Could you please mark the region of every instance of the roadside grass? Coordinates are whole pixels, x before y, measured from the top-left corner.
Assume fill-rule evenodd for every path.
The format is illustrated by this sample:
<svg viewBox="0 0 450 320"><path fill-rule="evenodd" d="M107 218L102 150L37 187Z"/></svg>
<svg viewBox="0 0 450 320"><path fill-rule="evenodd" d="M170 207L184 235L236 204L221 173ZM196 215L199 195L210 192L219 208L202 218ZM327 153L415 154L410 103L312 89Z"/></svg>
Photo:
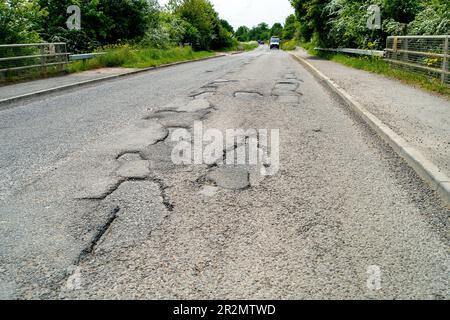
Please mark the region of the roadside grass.
<svg viewBox="0 0 450 320"><path fill-rule="evenodd" d="M5 74L0 74L0 86L1 86L28 81L49 78L54 77L60 75L65 72L54 66L49 66L44 73L39 69L35 69L29 70L25 73L21 74L13 74L9 73Z"/></svg>
<svg viewBox="0 0 450 320"><path fill-rule="evenodd" d="M190 47L177 47L166 49L143 48L137 47L132 47L128 45L124 45L120 46L115 46L101 49L106 51L106 53L95 58L85 62L79 61L69 64L67 68L68 72L71 73L101 68L113 67L136 68L144 68L160 66L160 65L209 57L214 56L216 52L204 51L195 51Z"/></svg>
<svg viewBox="0 0 450 320"><path fill-rule="evenodd" d="M306 50L309 54L345 65L354 68L386 76L386 77L398 80L406 84L439 94L443 96L447 99L450 99L450 87L447 85L440 82L439 79L412 72L408 70L393 66L379 57L363 56L352 56L339 53L321 52L313 49L317 46L312 43L303 43L296 40L289 41L288 50L295 50L295 46L299 46ZM295 43L294 46L291 42Z"/></svg>
<svg viewBox="0 0 450 320"><path fill-rule="evenodd" d="M176 47L165 49L148 48L136 46L126 45L114 45L101 48L97 51L106 53L93 59L85 61L77 61L70 64L67 67L68 72L71 73L101 68L115 67L134 68L141 68L156 67L165 64L211 57L217 54L215 51L195 51L190 47ZM241 47L245 51L251 51L258 47L258 42L251 42L239 43L232 47L217 51L224 52L239 51Z"/></svg>
<svg viewBox="0 0 450 320"><path fill-rule="evenodd" d="M248 42L240 42L231 47L218 50L218 52L228 52L239 51L243 51L248 52L246 51L251 51L259 47L259 46L258 42L254 41L250 41Z"/></svg>
<svg viewBox="0 0 450 320"><path fill-rule="evenodd" d="M297 47L301 47L308 51L311 54L315 54L316 53L314 49L315 45L311 43L305 43L298 40L292 39L293 40L282 41L281 46L281 48L282 50L291 51L295 50Z"/></svg>
<svg viewBox="0 0 450 320"><path fill-rule="evenodd" d="M296 47L301 45L301 44L298 40L292 39L294 40L282 41L281 45L281 49L287 51L292 51L296 49Z"/></svg>
<svg viewBox="0 0 450 320"><path fill-rule="evenodd" d="M139 46L133 46L128 44L110 45L100 48L96 51L105 53L93 59L72 62L67 65L64 71L58 70L54 67L48 67L45 75L39 70L33 70L22 75L11 75L9 74L0 76L0 85L7 85L13 83L33 80L57 76L66 73L73 73L102 68L120 67L127 68L143 68L154 67L177 62L187 61L216 56L217 52L245 51L249 51L253 50L259 46L255 40L250 42L238 43L232 47L217 51L195 51L190 47L175 47L163 49L150 48Z"/></svg>
<svg viewBox="0 0 450 320"><path fill-rule="evenodd" d="M341 54L318 53L317 56L336 62L340 63L347 66L366 71L386 76L390 78L395 79L412 86L417 87L446 96L446 98L450 98L450 88L448 85L441 83L439 79L430 77L412 72L408 70L394 67L390 64L379 57L361 56L363 57L354 57Z"/></svg>

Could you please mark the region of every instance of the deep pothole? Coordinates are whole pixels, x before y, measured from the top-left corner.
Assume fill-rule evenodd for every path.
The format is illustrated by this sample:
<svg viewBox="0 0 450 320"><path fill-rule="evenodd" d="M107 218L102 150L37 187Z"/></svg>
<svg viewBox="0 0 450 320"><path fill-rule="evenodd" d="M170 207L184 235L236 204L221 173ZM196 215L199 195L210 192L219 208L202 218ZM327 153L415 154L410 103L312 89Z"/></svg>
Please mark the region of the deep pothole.
<svg viewBox="0 0 450 320"><path fill-rule="evenodd" d="M260 98L265 96L261 93L256 91L237 91L232 95L237 98Z"/></svg>

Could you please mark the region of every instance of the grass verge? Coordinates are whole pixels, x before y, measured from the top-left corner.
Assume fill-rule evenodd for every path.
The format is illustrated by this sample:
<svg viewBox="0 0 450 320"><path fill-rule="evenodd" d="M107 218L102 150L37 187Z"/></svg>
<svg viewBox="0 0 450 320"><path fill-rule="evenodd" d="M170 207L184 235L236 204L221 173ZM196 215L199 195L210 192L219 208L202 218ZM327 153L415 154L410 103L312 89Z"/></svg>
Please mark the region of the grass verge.
<svg viewBox="0 0 450 320"><path fill-rule="evenodd" d="M325 54L321 53L317 56L323 57L329 60L340 63L344 65L382 75L395 79L407 84L417 87L446 96L446 98L450 98L450 88L448 85L441 83L439 79L434 78L419 74L403 69L394 67L381 58L377 57L364 56L360 57L354 57L341 54Z"/></svg>
<svg viewBox="0 0 450 320"><path fill-rule="evenodd" d="M248 42L242 42L238 43L231 47L219 50L219 52L224 52L243 51L251 51L259 47L259 46L258 42L254 41L250 41Z"/></svg>
<svg viewBox="0 0 450 320"><path fill-rule="evenodd" d="M66 71L62 71L54 66L49 66L44 73L41 69L26 70L26 72L22 72L18 74L16 73L12 73L4 75L5 74L0 74L0 86L27 81L42 79L54 77L62 74Z"/></svg>
<svg viewBox="0 0 450 320"><path fill-rule="evenodd" d="M431 92L439 94L450 100L450 87L447 85L442 83L436 78L426 76L393 66L379 57L363 56L351 56L339 53L321 52L314 50L316 46L311 43L302 43L296 40L292 40L295 46L290 42L288 46L289 50L294 50L296 46L300 46L309 52L309 54L329 60L354 68L386 76L386 77L398 80L414 87L418 87Z"/></svg>
<svg viewBox="0 0 450 320"><path fill-rule="evenodd" d="M281 46L281 48L282 50L291 51L295 50L297 47L301 47L308 51L310 54L315 55L316 55L316 51L314 49L315 45L311 43L304 43L298 40L293 39L293 40L282 41Z"/></svg>
<svg viewBox="0 0 450 320"><path fill-rule="evenodd" d="M214 56L217 53L208 51L195 51L190 47L178 47L166 49L142 48L137 48L126 45L121 46L116 46L112 48L107 48L105 54L85 62L79 61L69 64L67 68L68 72L71 73L94 69L109 67L142 68L154 67L175 62L186 61Z"/></svg>
<svg viewBox="0 0 450 320"><path fill-rule="evenodd" d="M68 64L63 72L52 67L48 68L44 75L40 70L34 70L22 75L8 75L0 78L0 85L6 85L16 82L20 82L61 75L63 73L75 73L94 69L115 67L134 68L142 68L155 67L166 64L199 59L215 56L218 53L214 51L195 51L190 47L177 47L162 49L149 48L124 44L126 45L112 45L98 49L99 52L106 52L93 59L82 61L78 61ZM238 43L233 47L222 50L219 52L242 51L251 51L258 47L258 42L246 42L244 43Z"/></svg>

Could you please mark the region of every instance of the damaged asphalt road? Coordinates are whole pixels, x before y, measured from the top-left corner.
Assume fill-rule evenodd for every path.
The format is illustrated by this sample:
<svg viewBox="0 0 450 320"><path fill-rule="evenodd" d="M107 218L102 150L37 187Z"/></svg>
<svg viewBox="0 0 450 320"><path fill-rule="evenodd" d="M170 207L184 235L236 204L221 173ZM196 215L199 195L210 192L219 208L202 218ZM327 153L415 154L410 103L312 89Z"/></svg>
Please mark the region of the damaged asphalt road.
<svg viewBox="0 0 450 320"><path fill-rule="evenodd" d="M0 116L13 124L1 138L5 151L1 158L1 201L0 298L92 299L97 298L168 299L172 298L235 299L381 298L386 299L417 298L445 299L449 297L448 220L449 210L441 206L435 194L372 132L305 70L284 52L260 49L250 53L203 62L192 63L53 96L2 112ZM175 143L170 141L174 131L181 128L191 130L195 121L202 121L205 128L280 129L280 169L274 176L260 176L259 168L216 165L175 165L170 158ZM378 266L382 273L380 291L367 287L370 266ZM71 285L75 270L78 278L76 286Z"/></svg>

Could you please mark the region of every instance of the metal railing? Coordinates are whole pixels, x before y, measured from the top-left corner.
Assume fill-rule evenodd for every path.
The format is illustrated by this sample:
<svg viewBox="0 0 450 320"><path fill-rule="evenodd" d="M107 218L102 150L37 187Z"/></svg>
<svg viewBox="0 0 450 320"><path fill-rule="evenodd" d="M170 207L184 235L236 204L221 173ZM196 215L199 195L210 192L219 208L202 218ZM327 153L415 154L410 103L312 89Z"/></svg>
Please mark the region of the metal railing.
<svg viewBox="0 0 450 320"><path fill-rule="evenodd" d="M104 52L100 52L98 53L93 53L77 54L73 54L69 55L69 62L72 62L81 61L85 64L86 64L88 60L94 59L98 57L107 54Z"/></svg>
<svg viewBox="0 0 450 320"><path fill-rule="evenodd" d="M384 51L374 50L353 49L351 48L337 48L333 49L329 48L315 48L315 50L320 51L336 52L340 53L353 54L359 55L374 56L383 57L384 55Z"/></svg>
<svg viewBox="0 0 450 320"><path fill-rule="evenodd" d="M386 62L387 61L397 66L432 77L440 78L442 83L450 84L449 55L449 35L444 35L440 36L391 36L387 38L387 45L385 51Z"/></svg>
<svg viewBox="0 0 450 320"><path fill-rule="evenodd" d="M69 62L68 58L69 54L67 51L65 43L37 43L33 44L14 44L0 45L0 76L21 76L36 70L41 73L45 74L50 69L56 69L56 71L63 71L65 65Z"/></svg>

